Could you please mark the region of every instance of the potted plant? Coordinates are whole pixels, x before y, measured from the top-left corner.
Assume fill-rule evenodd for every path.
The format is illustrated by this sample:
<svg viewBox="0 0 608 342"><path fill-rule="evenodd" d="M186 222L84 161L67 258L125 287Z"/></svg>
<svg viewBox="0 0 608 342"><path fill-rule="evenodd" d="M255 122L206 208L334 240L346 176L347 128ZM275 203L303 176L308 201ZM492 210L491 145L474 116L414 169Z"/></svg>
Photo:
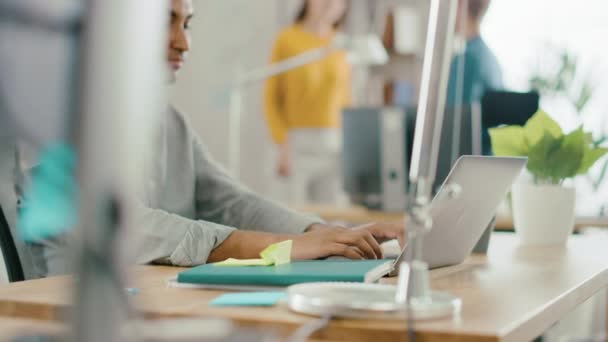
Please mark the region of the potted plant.
<svg viewBox="0 0 608 342"><path fill-rule="evenodd" d="M529 87L541 94L541 103L544 108L550 107L559 109L562 115L566 114L569 118L589 123L593 122L593 130L594 144L599 145L608 141L608 135L605 130L608 116L603 114L594 102L600 80L581 67L580 58L570 50L547 44L541 51L538 65L529 80ZM583 210L588 214L596 214L600 216L606 216L608 212L608 205L601 200L605 197L602 193L606 191L604 181L608 175L608 158L603 158L600 165L576 180L576 185L582 187L577 190L578 201L588 204Z"/></svg>
<svg viewBox="0 0 608 342"><path fill-rule="evenodd" d="M489 130L493 152L497 156L523 156L528 157L527 169L531 176L531 182L519 182L513 186L512 197L514 226L522 244L531 245L564 245L574 226L575 212L575 189L564 185L565 180L587 173L591 166L608 152L608 149L595 145L590 133L584 131L582 126L566 135L560 126L543 111L539 111L529 119L524 126L503 126Z"/></svg>

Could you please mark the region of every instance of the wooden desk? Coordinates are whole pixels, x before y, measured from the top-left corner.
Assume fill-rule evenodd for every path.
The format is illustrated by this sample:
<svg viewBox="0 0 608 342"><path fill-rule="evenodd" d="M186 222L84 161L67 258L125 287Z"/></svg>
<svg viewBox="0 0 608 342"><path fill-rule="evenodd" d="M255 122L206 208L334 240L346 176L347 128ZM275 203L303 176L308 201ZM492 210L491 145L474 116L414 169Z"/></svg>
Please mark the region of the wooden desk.
<svg viewBox="0 0 608 342"><path fill-rule="evenodd" d="M344 207L332 207L316 205L308 205L304 206L295 206L294 209L305 213L314 214L329 222L344 222L348 224L364 224L372 222L382 223L389 222L399 222L403 220L403 214L370 210L360 206ZM589 227L597 227L608 228L608 218L582 217L578 217L575 223L575 229L578 230ZM498 216L496 222L496 231L513 231L513 221L512 217Z"/></svg>
<svg viewBox="0 0 608 342"><path fill-rule="evenodd" d="M65 332L65 326L58 323L23 319L7 318L0 318L0 342L9 342L20 336L30 336L38 334L45 335L52 335L57 336Z"/></svg>
<svg viewBox="0 0 608 342"><path fill-rule="evenodd" d="M562 317L608 284L608 240L573 235L566 249L540 248L518 248L512 234L497 233L492 237L489 256L473 256L463 264L432 271L432 285L434 289L449 291L463 298L463 310L458 318L416 323L416 334L420 341L526 341L537 337ZM179 272L178 268L154 266L133 267L132 280L127 286L139 287L140 293L132 297L134 304L150 317L209 316L228 318L244 325L276 329L284 336L308 321L312 318L293 313L283 306L268 308L210 308L207 303L223 292L167 288L164 281ZM69 306L69 277L58 277L8 285L0 288L0 315L26 318L59 319ZM341 341L382 341L405 340L405 322L381 320L333 320L329 327L316 334L314 339ZM396 279L384 279L390 284Z"/></svg>

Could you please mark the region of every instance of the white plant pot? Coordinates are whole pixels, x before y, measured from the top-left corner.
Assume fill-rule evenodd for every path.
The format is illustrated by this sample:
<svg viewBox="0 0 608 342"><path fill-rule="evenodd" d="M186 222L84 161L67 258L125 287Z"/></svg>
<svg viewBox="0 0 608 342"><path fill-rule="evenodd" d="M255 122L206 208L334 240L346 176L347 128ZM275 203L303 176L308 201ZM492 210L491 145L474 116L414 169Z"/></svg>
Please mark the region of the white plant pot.
<svg viewBox="0 0 608 342"><path fill-rule="evenodd" d="M574 189L556 185L535 185L527 183L516 183L512 190L514 227L522 245L550 246L565 245L574 228L575 212L575 202L576 194Z"/></svg>

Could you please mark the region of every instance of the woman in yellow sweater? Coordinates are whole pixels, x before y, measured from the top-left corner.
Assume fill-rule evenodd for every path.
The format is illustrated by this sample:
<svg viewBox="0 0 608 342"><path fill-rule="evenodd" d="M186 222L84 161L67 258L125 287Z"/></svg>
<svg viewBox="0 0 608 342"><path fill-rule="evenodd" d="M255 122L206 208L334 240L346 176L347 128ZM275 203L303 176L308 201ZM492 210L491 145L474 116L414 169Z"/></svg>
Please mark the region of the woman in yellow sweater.
<svg viewBox="0 0 608 342"><path fill-rule="evenodd" d="M341 186L341 158L340 117L342 108L349 102L350 92L350 68L344 52L337 51L320 60L267 80L265 87L265 113L270 134L278 149L277 172L279 176L288 178L292 194L291 202L296 203L316 202L321 203L336 203L342 195ZM271 61L275 62L295 56L312 49L328 46L341 25L347 10L346 0L306 0L294 24L281 32L274 45Z"/></svg>

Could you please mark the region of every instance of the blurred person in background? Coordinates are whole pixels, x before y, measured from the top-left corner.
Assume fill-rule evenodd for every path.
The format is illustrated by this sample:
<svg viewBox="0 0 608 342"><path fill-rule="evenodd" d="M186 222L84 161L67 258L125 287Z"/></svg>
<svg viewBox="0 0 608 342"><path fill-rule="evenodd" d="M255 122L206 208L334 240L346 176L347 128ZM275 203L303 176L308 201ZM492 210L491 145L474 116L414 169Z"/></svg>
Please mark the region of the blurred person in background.
<svg viewBox="0 0 608 342"><path fill-rule="evenodd" d="M287 179L290 193L290 201L294 204L312 203L339 204L344 198L341 180L341 144L340 125L342 108L350 102L350 66L347 60L346 53L337 51L320 60L271 78L266 81L264 95L266 121L272 139L278 150L278 157L276 171L279 176ZM270 62L276 62L299 55L307 51L328 46L342 25L349 5L346 0L306 0L297 16L294 24L284 29L275 41Z"/></svg>
<svg viewBox="0 0 608 342"><path fill-rule="evenodd" d="M456 44L457 48L465 49L456 54L451 63L448 87L447 104L451 105L468 104L480 102L482 97L487 90L503 90L503 78L501 68L496 57L487 45L481 36L481 24L490 5L491 0L459 0L456 22L456 42L462 42ZM460 66L464 61L464 71ZM457 89L462 89L460 93ZM463 71L462 75L458 74Z"/></svg>

